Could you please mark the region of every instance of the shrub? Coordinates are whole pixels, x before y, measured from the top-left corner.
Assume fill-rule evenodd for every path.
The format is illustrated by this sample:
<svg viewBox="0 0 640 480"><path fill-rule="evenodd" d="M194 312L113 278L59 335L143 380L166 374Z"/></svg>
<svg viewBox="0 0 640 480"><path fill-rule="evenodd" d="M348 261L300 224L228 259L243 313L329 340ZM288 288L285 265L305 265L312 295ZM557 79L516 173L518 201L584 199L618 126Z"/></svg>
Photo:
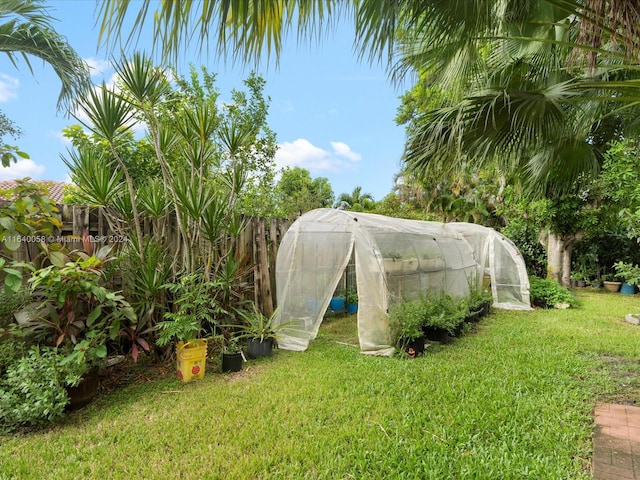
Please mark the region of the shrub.
<svg viewBox="0 0 640 480"><path fill-rule="evenodd" d="M544 279L537 277L530 277L530 295L532 303L536 305L553 308L558 305L563 304L567 304L572 307L577 305L575 298L568 289L562 286L552 279Z"/></svg>
<svg viewBox="0 0 640 480"><path fill-rule="evenodd" d="M423 335L422 328L425 317L425 306L423 301L415 300L401 299L389 309L389 325L394 343L395 347L402 351L406 348L407 344Z"/></svg>
<svg viewBox="0 0 640 480"><path fill-rule="evenodd" d="M437 296L433 293L429 293L421 299L425 306L425 315L424 326L447 330L450 334L453 332L460 322L461 323L468 312L468 305L467 301L458 301L448 294L443 293Z"/></svg>
<svg viewBox="0 0 640 480"><path fill-rule="evenodd" d="M0 429L9 432L20 426L45 424L63 415L68 399L65 386L77 385L83 373L82 367L73 362L62 363L65 357L54 348L33 346L26 355L8 366L4 377L0 379Z"/></svg>
<svg viewBox="0 0 640 480"><path fill-rule="evenodd" d="M31 299L30 289L27 287L22 287L15 292L0 288L0 328L6 327L15 321L13 315L17 311L26 305Z"/></svg>
<svg viewBox="0 0 640 480"><path fill-rule="evenodd" d="M614 264L614 268L616 271L615 277L620 279L625 282L629 285L635 286L640 284L640 267L631 263L627 263L620 261Z"/></svg>
<svg viewBox="0 0 640 480"><path fill-rule="evenodd" d="M4 375L8 367L25 355L25 343L12 337L9 337L3 340L0 340L0 378Z"/></svg>

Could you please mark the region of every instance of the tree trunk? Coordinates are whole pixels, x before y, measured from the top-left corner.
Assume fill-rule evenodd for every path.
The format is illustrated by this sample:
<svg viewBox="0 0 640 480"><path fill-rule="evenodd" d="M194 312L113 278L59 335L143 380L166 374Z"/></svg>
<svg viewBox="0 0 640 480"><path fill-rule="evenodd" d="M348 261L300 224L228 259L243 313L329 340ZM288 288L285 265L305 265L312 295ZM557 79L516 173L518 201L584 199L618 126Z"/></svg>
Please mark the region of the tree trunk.
<svg viewBox="0 0 640 480"><path fill-rule="evenodd" d="M562 239L552 232L547 232L546 237L547 263L547 278L552 278L562 284L563 268L564 263L563 260L564 249Z"/></svg>
<svg viewBox="0 0 640 480"><path fill-rule="evenodd" d="M547 278L552 278L562 285L567 287L570 286L571 262L572 251L574 244L582 240L585 233L581 230L575 233L559 235L549 231L544 231L541 235L540 241L546 247L547 253Z"/></svg>

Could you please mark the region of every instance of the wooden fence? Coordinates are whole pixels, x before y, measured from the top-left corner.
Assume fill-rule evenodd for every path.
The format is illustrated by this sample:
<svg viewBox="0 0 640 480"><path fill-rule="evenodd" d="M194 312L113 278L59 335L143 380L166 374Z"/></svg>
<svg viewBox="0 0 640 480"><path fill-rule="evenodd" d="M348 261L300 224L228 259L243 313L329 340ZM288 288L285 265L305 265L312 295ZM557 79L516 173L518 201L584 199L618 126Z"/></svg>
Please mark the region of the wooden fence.
<svg viewBox="0 0 640 480"><path fill-rule="evenodd" d="M254 267L253 274L254 299L260 310L267 315L271 315L276 304L275 271L275 265L278 248L285 233L293 222L293 220L246 217L246 228L237 240L237 253L243 256L248 255ZM116 233L111 231L103 209L90 207L66 205L58 205L62 221L62 229L47 241L64 242L69 249L81 249L83 236L87 231L92 237L92 242L98 246L115 243L121 240ZM37 244L32 241L26 241L20 243L20 248L15 253L14 258L25 261L33 260L37 254ZM145 225L145 233L150 233L149 226Z"/></svg>

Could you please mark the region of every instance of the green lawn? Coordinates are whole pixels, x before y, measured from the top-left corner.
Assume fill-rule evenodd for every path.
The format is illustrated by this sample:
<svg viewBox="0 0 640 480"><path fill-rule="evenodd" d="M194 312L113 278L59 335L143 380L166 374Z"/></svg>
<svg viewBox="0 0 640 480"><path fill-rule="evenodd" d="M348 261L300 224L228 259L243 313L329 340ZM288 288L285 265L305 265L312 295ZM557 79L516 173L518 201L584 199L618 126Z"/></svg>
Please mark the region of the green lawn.
<svg viewBox="0 0 640 480"><path fill-rule="evenodd" d="M640 311L640 298L610 294L583 293L581 308L563 311L497 312L481 323L475 332L446 346L430 348L425 357L412 360L364 356L348 344L355 343L355 317L330 319L306 353L278 351L273 358L250 364L244 373L229 377L209 373L203 381L185 384L173 379L132 386L100 398L90 406L45 431L0 438L0 478L152 478L291 479L308 478L413 478L419 479L516 478L566 479L589 478L594 403L601 399L640 399L637 362L640 357L640 328L623 323L623 314Z"/></svg>

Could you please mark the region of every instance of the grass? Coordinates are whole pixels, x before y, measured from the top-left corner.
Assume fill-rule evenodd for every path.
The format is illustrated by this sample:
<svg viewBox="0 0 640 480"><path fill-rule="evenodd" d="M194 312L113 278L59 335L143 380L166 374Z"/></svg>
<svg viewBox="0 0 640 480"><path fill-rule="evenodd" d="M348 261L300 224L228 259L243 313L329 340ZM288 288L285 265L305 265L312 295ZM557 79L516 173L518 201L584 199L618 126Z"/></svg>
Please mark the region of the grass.
<svg viewBox="0 0 640 480"><path fill-rule="evenodd" d="M369 478L444 479L475 478L590 478L592 411L597 400L640 401L638 371L640 328L623 323L624 314L640 311L637 297L583 292L580 309L525 312L496 312L480 324L477 330L447 346L432 346L424 357L413 360L365 356L349 344L357 343L355 317L335 318L326 323L306 353L278 351L272 358L252 363L241 374L226 376L208 373L203 381L184 384L172 379L132 386L99 398L95 403L46 430L0 438L0 478L221 478L228 479Z"/></svg>

